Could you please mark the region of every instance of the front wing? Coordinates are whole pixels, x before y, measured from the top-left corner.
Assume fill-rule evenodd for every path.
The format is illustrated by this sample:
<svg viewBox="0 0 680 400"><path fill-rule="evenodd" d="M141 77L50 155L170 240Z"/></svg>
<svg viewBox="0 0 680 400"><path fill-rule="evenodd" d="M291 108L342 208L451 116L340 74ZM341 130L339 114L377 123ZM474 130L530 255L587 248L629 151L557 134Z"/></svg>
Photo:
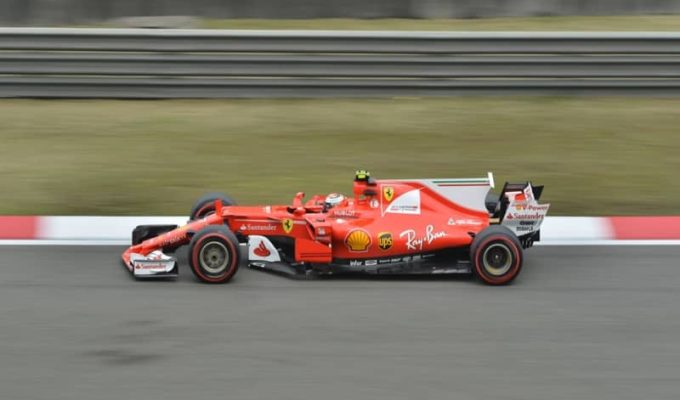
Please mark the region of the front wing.
<svg viewBox="0 0 680 400"><path fill-rule="evenodd" d="M131 272L135 278L139 279L178 278L178 264L176 259L156 250L145 256L137 253L131 253L128 260L124 260L124 263L129 272Z"/></svg>

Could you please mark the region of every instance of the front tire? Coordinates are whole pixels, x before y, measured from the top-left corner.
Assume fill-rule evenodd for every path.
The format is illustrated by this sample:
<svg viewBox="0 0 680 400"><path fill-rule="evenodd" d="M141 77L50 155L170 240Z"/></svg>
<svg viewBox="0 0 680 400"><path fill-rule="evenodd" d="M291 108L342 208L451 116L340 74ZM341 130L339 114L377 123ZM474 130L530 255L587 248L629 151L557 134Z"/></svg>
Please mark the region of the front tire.
<svg viewBox="0 0 680 400"><path fill-rule="evenodd" d="M177 225L140 225L135 227L132 234L132 245L136 245L141 243L146 240L153 238L162 234L173 230L177 228Z"/></svg>
<svg viewBox="0 0 680 400"><path fill-rule="evenodd" d="M209 226L202 229L194 235L189 246L189 263L192 271L199 280L208 283L224 283L229 281L237 271L240 263L240 258L238 242L236 237L226 226Z"/></svg>
<svg viewBox="0 0 680 400"><path fill-rule="evenodd" d="M215 211L215 203L217 200L221 200L223 206L231 206L236 204L232 198L222 193L209 193L199 198L194 204L190 212L190 221L201 219L214 213Z"/></svg>
<svg viewBox="0 0 680 400"><path fill-rule="evenodd" d="M494 225L485 229L475 236L470 249L470 256L474 274L485 283L491 285L504 285L510 283L517 277L521 270L523 261L523 251L520 242L514 233L504 226Z"/></svg>

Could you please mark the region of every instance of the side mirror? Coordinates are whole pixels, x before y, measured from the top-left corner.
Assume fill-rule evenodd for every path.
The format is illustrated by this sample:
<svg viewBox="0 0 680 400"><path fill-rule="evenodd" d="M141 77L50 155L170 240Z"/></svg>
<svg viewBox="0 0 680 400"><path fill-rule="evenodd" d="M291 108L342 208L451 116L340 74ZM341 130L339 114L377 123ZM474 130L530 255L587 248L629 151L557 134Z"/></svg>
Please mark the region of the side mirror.
<svg viewBox="0 0 680 400"><path fill-rule="evenodd" d="M302 201L305 195L305 193L303 192L298 192L295 196L293 200L292 206L295 208L299 208L304 206L303 205Z"/></svg>

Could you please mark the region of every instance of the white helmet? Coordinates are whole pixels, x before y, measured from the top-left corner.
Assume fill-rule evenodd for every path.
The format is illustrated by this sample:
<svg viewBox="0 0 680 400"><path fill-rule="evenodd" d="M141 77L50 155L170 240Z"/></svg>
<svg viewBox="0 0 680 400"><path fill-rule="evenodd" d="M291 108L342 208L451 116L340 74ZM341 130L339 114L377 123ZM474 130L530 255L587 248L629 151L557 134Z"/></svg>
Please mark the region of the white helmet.
<svg viewBox="0 0 680 400"><path fill-rule="evenodd" d="M327 210L332 208L341 203L345 200L345 196L341 194L337 193L330 193L325 199L324 204L324 208Z"/></svg>

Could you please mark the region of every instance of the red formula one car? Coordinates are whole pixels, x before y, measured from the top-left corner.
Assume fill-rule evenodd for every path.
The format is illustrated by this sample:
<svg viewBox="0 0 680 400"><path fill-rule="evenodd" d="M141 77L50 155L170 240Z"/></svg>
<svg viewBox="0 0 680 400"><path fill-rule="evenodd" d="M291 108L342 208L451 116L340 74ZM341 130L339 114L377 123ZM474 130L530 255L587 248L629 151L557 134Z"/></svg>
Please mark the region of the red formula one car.
<svg viewBox="0 0 680 400"><path fill-rule="evenodd" d="M426 274L473 273L486 284L497 285L509 283L520 273L524 250L540 239L540 226L549 208L549 204L537 204L543 188L529 183L505 184L500 195L493 195L493 174L477 179L418 179L374 180L366 171L358 171L353 184L353 197L337 194L317 195L304 203L304 193L298 193L290 205L266 206L237 206L228 196L216 194L201 197L192 210L187 225L145 225L134 228L131 245L122 255L123 263L136 278L177 277L177 260L166 254L189 243L188 261L193 272L203 282L220 283L229 281L240 267L240 245L247 245L248 263L250 267L301 277L348 272L361 272L377 274Z"/></svg>

